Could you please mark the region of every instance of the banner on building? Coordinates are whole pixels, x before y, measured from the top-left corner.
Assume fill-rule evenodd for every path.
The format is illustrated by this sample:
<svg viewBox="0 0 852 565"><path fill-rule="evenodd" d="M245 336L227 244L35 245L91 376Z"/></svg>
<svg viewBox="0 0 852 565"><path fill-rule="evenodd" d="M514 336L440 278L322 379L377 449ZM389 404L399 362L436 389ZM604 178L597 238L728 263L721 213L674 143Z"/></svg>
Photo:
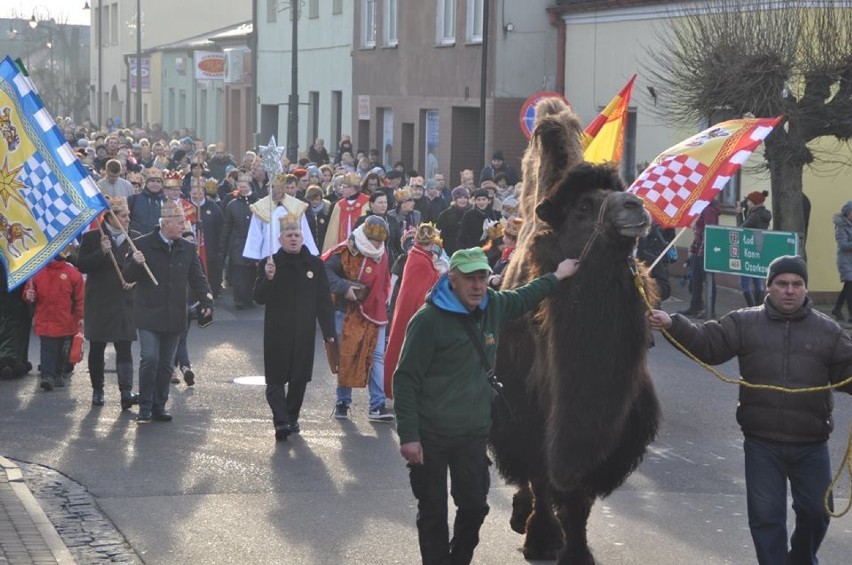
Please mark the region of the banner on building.
<svg viewBox="0 0 852 565"><path fill-rule="evenodd" d="M195 80L224 80L225 76L225 54L222 52L194 51Z"/></svg>
<svg viewBox="0 0 852 565"><path fill-rule="evenodd" d="M106 201L40 99L36 87L23 70L7 56L0 64L0 258L6 268L8 290L17 287L37 272L60 252L107 207Z"/></svg>
<svg viewBox="0 0 852 565"><path fill-rule="evenodd" d="M150 92L150 57L141 57L141 88L143 92ZM136 57L131 55L128 59L130 78L130 87L131 91L135 92L137 88L137 74Z"/></svg>

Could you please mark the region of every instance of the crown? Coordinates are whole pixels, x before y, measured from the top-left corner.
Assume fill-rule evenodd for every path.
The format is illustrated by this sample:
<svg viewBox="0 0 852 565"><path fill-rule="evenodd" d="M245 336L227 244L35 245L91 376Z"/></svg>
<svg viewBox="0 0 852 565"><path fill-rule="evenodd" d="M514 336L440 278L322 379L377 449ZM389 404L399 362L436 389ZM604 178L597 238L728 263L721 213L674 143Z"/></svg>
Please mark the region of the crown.
<svg viewBox="0 0 852 565"><path fill-rule="evenodd" d="M178 170L173 170L169 171L166 171L164 175L164 187L181 187L183 180L183 173Z"/></svg>
<svg viewBox="0 0 852 565"><path fill-rule="evenodd" d="M422 223L416 228L415 241L419 244L426 246L432 244L440 235L440 233L432 223Z"/></svg>
<svg viewBox="0 0 852 565"><path fill-rule="evenodd" d="M289 213L279 219L279 227L281 232L288 230L297 230L301 231L301 221L300 216L290 213Z"/></svg>

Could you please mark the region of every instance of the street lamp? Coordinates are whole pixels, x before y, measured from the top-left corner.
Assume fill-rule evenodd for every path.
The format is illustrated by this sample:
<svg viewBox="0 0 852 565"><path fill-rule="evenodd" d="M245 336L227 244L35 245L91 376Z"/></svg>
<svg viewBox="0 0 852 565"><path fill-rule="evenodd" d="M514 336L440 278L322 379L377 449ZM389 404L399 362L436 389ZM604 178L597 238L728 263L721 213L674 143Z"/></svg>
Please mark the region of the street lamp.
<svg viewBox="0 0 852 565"><path fill-rule="evenodd" d="M32 29L36 29L37 25L38 27L38 22L35 16L35 13L33 13L28 23L29 27Z"/></svg>

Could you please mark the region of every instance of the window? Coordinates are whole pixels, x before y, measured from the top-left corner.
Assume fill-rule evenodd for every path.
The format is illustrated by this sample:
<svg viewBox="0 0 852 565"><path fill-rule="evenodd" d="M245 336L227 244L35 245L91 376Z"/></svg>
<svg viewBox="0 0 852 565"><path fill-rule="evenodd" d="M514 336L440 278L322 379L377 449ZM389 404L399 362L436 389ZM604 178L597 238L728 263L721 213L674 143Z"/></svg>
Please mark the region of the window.
<svg viewBox="0 0 852 565"><path fill-rule="evenodd" d="M319 0L309 0L308 15L309 19L314 19L319 18Z"/></svg>
<svg viewBox="0 0 852 565"><path fill-rule="evenodd" d="M437 44L455 44L455 0L438 0L437 39Z"/></svg>
<svg viewBox="0 0 852 565"><path fill-rule="evenodd" d="M332 14L342 14L343 10L343 0L333 0L332 5Z"/></svg>
<svg viewBox="0 0 852 565"><path fill-rule="evenodd" d="M375 47L376 43L376 38L375 21L376 17L375 6L375 0L363 0L362 9L362 47Z"/></svg>
<svg viewBox="0 0 852 565"><path fill-rule="evenodd" d="M483 0L467 0L467 22L466 41L472 43L481 43L483 38L483 25L484 21Z"/></svg>
<svg viewBox="0 0 852 565"><path fill-rule="evenodd" d="M277 23L278 0L267 0L266 5L266 23Z"/></svg>
<svg viewBox="0 0 852 565"><path fill-rule="evenodd" d="M396 46L398 43L397 31L398 19L398 0L385 0L383 17L384 25L384 44L390 46Z"/></svg>
<svg viewBox="0 0 852 565"><path fill-rule="evenodd" d="M118 9L118 4L114 3L111 7L110 14L111 21L110 22L110 40L111 44L116 45L119 43L118 38L119 31L118 16L119 16Z"/></svg>

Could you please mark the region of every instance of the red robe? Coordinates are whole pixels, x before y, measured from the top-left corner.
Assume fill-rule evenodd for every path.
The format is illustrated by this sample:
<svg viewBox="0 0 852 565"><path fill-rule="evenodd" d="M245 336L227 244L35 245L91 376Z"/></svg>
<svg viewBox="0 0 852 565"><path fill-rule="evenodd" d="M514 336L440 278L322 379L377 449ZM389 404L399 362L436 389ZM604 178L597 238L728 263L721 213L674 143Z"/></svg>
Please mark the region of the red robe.
<svg viewBox="0 0 852 565"><path fill-rule="evenodd" d="M392 377L399 359L408 323L416 312L424 303L428 292L439 279L439 274L434 265L431 252L420 245L416 243L409 251L402 277L390 330L390 337L385 351L384 370L385 393L388 398L392 398Z"/></svg>

